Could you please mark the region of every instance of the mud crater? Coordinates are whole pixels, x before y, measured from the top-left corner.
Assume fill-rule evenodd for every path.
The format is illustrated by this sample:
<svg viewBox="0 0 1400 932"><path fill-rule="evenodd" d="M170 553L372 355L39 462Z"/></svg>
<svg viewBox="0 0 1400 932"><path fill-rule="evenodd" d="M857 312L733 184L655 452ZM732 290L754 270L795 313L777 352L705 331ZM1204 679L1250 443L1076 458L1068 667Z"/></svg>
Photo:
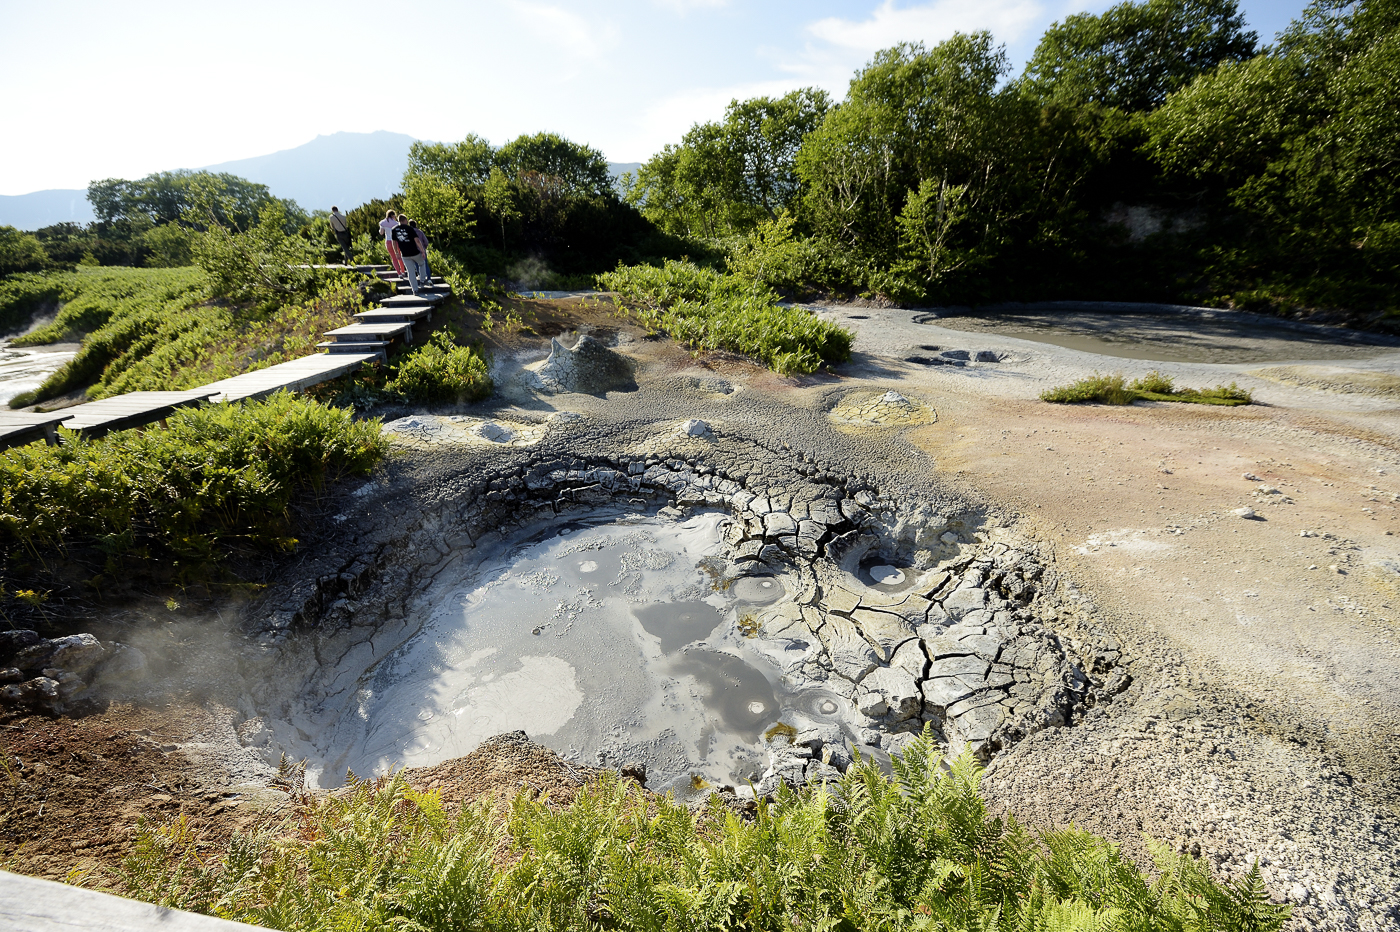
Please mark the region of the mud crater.
<svg viewBox="0 0 1400 932"><path fill-rule="evenodd" d="M583 459L534 451L487 473L437 508L390 523L396 530L335 573L288 587L258 622L263 645L283 654L287 681L248 698L250 746L272 763L283 754L314 758L326 785L338 785L347 769L421 765L464 754L491 733L521 728L571 759L613 766L640 759L665 789L752 783L758 792L837 776L857 752L882 758L928 725L953 756L966 749L984 760L1039 729L1070 724L1129 684L1119 645L1061 599L1059 576L1036 546L954 504L882 491L873 478L835 473L807 456L726 440L680 456L645 454ZM373 512L387 490L369 486L355 506ZM490 601L492 587L515 587L505 600Z"/></svg>

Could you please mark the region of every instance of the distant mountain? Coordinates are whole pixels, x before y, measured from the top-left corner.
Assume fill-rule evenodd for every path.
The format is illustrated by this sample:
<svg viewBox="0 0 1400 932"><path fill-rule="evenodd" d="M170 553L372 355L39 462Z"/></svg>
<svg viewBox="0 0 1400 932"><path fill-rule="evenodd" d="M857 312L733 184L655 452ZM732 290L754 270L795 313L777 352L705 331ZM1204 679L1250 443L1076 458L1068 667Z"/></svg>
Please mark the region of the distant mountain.
<svg viewBox="0 0 1400 932"><path fill-rule="evenodd" d="M63 222L89 223L94 219L94 214L86 198L86 189L51 189L21 195L5 196L0 194L0 225L15 227L22 230L33 230Z"/></svg>
<svg viewBox="0 0 1400 932"><path fill-rule="evenodd" d="M230 173L267 186L275 196L293 199L306 210L327 210L334 205L346 211L375 198L386 198L399 190L410 146L416 141L412 136L384 131L370 133L341 132L317 137L304 145L262 156L205 166L203 170Z"/></svg>
<svg viewBox="0 0 1400 932"><path fill-rule="evenodd" d="M375 198L386 198L399 190L413 136L384 131L369 133L341 132L318 137L300 146L266 155L205 166L203 170L230 173L267 186L275 196L292 199L306 210L328 210L333 204L346 211ZM28 231L62 222L90 223L95 217L86 199L86 190L56 190L0 197L0 223ZM635 171L642 163L609 163L609 170L616 181L624 171Z"/></svg>

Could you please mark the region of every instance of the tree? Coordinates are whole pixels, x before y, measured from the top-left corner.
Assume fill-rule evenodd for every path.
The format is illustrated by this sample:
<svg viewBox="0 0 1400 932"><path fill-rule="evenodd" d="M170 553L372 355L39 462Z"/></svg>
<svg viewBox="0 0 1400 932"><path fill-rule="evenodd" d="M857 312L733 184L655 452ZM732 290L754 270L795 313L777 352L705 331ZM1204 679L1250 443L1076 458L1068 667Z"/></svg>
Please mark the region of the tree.
<svg viewBox="0 0 1400 932"><path fill-rule="evenodd" d="M21 272L37 271L48 265L48 257L40 241L31 234L23 232L11 226L0 226L0 276Z"/></svg>
<svg viewBox="0 0 1400 932"><path fill-rule="evenodd" d="M762 222L774 220L794 203L802 188L796 169L796 157L804 139L818 125L830 107L830 97L820 89L804 88L778 98L763 97L730 101L722 121L694 125L678 146L669 146L642 166L628 188L626 197L654 222L673 233L714 237L750 231Z"/></svg>
<svg viewBox="0 0 1400 932"><path fill-rule="evenodd" d="M88 199L92 205L99 225L108 226L124 223L141 223L159 225L178 222L190 224L196 188L216 196L215 217L220 224L230 224L241 229L257 223L264 207L274 201L281 204L290 232L306 223L309 218L294 202L275 199L267 187L231 174L182 170L156 173L139 180L108 179L91 183L88 189Z"/></svg>
<svg viewBox="0 0 1400 932"><path fill-rule="evenodd" d="M1147 111L1159 106L1170 93L1189 84L1194 77L1225 62L1246 60L1254 54L1257 35L1246 31L1236 0L1149 0L1141 4L1129 0L1101 14L1078 13L1052 25L1038 45L1022 79L1034 96L1096 103L1132 112Z"/></svg>

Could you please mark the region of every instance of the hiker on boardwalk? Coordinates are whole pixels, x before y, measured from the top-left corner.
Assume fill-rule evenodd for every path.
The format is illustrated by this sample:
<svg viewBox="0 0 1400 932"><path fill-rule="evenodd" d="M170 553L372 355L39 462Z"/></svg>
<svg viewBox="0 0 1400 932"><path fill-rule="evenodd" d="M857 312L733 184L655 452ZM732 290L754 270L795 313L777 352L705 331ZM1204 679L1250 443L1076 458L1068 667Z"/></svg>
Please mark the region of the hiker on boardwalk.
<svg viewBox="0 0 1400 932"><path fill-rule="evenodd" d="M352 240L346 217L340 213L337 206L332 206L329 220L329 224L344 254L346 265L354 265L351 246Z"/></svg>
<svg viewBox="0 0 1400 932"><path fill-rule="evenodd" d="M408 226L414 230L417 236L424 262L426 281L431 284L432 273L428 258L428 253L429 241L426 235L418 226L416 220L408 220Z"/></svg>
<svg viewBox="0 0 1400 932"><path fill-rule="evenodd" d="M391 230L391 236L406 267L406 275L412 292L415 296L420 294L420 288L426 288L430 283L427 277L427 267L425 254L420 245L419 232L410 225L408 218L401 218L401 222Z"/></svg>
<svg viewBox="0 0 1400 932"><path fill-rule="evenodd" d="M386 214L386 218L380 222L379 227L384 238L386 249L393 267L401 276L406 275L405 266L392 232L399 225L396 212L390 209Z"/></svg>

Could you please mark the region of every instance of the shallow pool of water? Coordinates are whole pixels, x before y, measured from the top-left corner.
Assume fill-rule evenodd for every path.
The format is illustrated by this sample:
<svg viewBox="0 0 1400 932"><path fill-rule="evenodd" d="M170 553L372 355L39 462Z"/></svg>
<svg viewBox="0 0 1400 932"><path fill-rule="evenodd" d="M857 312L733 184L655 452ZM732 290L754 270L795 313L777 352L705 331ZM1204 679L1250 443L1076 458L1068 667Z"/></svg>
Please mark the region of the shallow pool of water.
<svg viewBox="0 0 1400 932"><path fill-rule="evenodd" d="M839 720L849 705L838 696L786 689L777 664L737 627L743 611L788 596L778 577L751 577L721 588L700 563L721 553L724 514L703 514L682 522L612 515L595 522L566 525L499 548L430 591L434 606L416 635L361 676L352 712L312 739L311 771L322 785L337 785L348 768L361 775L381 774L397 766L424 766L468 753L487 737L516 729L584 764L644 760L652 773L651 788L687 790L696 776L712 784L754 779L763 770L763 734L789 709L827 720Z"/></svg>
<svg viewBox="0 0 1400 932"><path fill-rule="evenodd" d="M1318 327L1296 327L1252 319L1233 320L1181 314L1115 313L1067 310L1026 311L916 312L914 321L959 331L1000 334L1106 356L1152 361L1233 364L1311 360L1371 358L1400 349L1400 341L1380 335Z"/></svg>
<svg viewBox="0 0 1400 932"><path fill-rule="evenodd" d="M18 394L38 388L48 376L72 359L78 347L72 344L52 346L16 348L5 342L0 342L0 405L5 405Z"/></svg>

